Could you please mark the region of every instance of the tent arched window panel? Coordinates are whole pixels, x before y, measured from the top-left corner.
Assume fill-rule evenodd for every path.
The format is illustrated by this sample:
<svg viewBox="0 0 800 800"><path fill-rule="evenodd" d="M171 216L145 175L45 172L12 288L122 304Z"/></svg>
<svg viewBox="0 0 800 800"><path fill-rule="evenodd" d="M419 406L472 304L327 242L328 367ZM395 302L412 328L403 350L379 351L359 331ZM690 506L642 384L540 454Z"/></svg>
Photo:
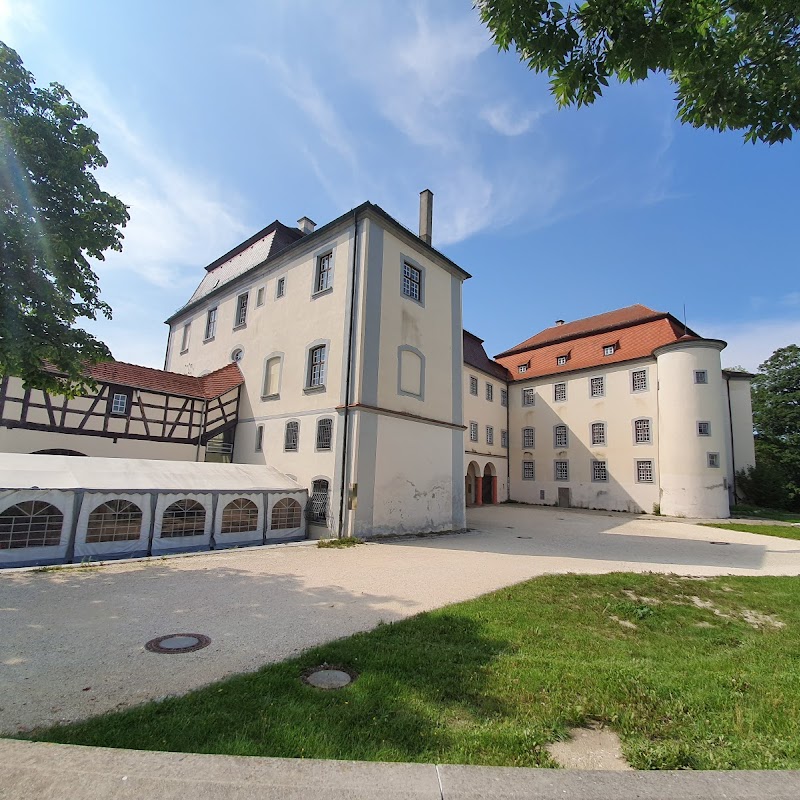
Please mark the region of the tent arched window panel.
<svg viewBox="0 0 800 800"><path fill-rule="evenodd" d="M11 506L0 512L0 550L59 545L63 526L63 513L51 504L39 501L24 501Z"/></svg>
<svg viewBox="0 0 800 800"><path fill-rule="evenodd" d="M118 499L105 502L93 510L89 516L86 537L86 544L94 543L113 542L137 540L140 536L143 516L141 509L134 503L126 500Z"/></svg>
<svg viewBox="0 0 800 800"><path fill-rule="evenodd" d="M238 498L227 504L223 512L221 526L221 534L249 532L257 529L258 525L258 508L255 503L244 498Z"/></svg>
<svg viewBox="0 0 800 800"><path fill-rule="evenodd" d="M298 501L291 498L282 498L276 502L272 509L270 530L292 529L301 527L302 512L300 504Z"/></svg>
<svg viewBox="0 0 800 800"><path fill-rule="evenodd" d="M190 536L199 536L205 533L206 512L204 506L196 500L186 499L174 502L165 509L162 519L161 538L174 538Z"/></svg>

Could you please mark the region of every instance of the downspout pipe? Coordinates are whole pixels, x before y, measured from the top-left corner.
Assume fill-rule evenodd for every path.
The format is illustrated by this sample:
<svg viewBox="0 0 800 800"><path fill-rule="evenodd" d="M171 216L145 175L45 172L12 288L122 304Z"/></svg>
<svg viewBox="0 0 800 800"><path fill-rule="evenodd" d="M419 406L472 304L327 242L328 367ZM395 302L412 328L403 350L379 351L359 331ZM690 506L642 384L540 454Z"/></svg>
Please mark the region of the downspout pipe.
<svg viewBox="0 0 800 800"><path fill-rule="evenodd" d="M733 424L732 407L730 388L730 378L725 378L726 384L728 409L729 411L729 422L730 442L731 454L732 476L732 491L734 504L738 503L736 487L736 467Z"/></svg>
<svg viewBox="0 0 800 800"><path fill-rule="evenodd" d="M354 320L354 310L356 291L358 240L358 212L353 210L353 224L354 228L353 245L351 292L349 303L349 327L344 409L342 461L341 470L342 482L340 494L339 513L339 521L337 535L338 539L343 537L345 507L345 497L348 485L347 464L349 437L349 429L353 352Z"/></svg>

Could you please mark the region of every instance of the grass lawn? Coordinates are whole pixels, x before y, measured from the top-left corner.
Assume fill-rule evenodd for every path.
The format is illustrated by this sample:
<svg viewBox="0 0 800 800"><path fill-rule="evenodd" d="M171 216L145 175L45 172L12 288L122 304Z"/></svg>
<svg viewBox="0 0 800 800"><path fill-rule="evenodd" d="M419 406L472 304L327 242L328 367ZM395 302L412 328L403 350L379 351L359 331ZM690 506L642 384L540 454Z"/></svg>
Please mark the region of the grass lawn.
<svg viewBox="0 0 800 800"><path fill-rule="evenodd" d="M800 528L793 527L785 525L773 525L757 524L751 525L736 522L738 523L699 523L702 525L708 527L752 533L789 539L800 540Z"/></svg>
<svg viewBox="0 0 800 800"><path fill-rule="evenodd" d="M620 734L628 761L639 769L800 768L800 579L732 577L706 580L620 573L602 576L548 576L317 648L299 657L174 698L78 723L29 734L29 738L46 741L130 748L228 754L522 766L554 766L543 746L590 719L602 720ZM324 662L359 672L357 680L345 689L328 692L305 685L298 678L305 669Z"/></svg>
<svg viewBox="0 0 800 800"><path fill-rule="evenodd" d="M745 505L738 505L731 507L731 512L732 516L750 517L766 519L771 519L788 522L800 522L800 513L796 512L791 512L774 509Z"/></svg>

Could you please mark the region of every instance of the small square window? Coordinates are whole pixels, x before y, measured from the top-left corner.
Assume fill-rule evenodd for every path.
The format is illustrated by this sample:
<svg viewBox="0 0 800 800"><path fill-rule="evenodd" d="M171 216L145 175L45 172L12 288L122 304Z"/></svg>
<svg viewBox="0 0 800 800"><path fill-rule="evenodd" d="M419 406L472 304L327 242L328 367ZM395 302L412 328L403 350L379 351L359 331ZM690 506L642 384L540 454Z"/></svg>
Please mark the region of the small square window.
<svg viewBox="0 0 800 800"><path fill-rule="evenodd" d="M478 442L478 422L470 422L470 442Z"/></svg>
<svg viewBox="0 0 800 800"><path fill-rule="evenodd" d="M567 394L566 383L554 383L554 402L561 402L566 401Z"/></svg>
<svg viewBox="0 0 800 800"><path fill-rule="evenodd" d="M590 393L591 397L603 397L605 393L604 382L604 377L599 376L590 378Z"/></svg>
<svg viewBox="0 0 800 800"><path fill-rule="evenodd" d="M508 391L504 389L501 389L501 394L500 392L501 400L501 406L506 407L508 406Z"/></svg>
<svg viewBox="0 0 800 800"><path fill-rule="evenodd" d="M560 366L566 365L568 360L568 356L566 355L562 355L557 357L557 365Z"/></svg>
<svg viewBox="0 0 800 800"><path fill-rule="evenodd" d="M470 392L471 395L477 396L478 392L478 379L474 376L470 376L469 380Z"/></svg>
<svg viewBox="0 0 800 800"><path fill-rule="evenodd" d="M276 290L276 297L279 298L283 297L285 295L286 279L285 277L281 277L277 279Z"/></svg>
<svg viewBox="0 0 800 800"><path fill-rule="evenodd" d="M616 350L616 344L610 344L612 345L607 345L603 347L603 356L610 356L614 354Z"/></svg>
<svg viewBox="0 0 800 800"><path fill-rule="evenodd" d="M707 454L708 464L708 468L720 468L720 457L719 453L710 452Z"/></svg>
<svg viewBox="0 0 800 800"><path fill-rule="evenodd" d="M421 287L422 275L421 270L405 262L403 268L402 293L406 296L418 301L421 301Z"/></svg>
<svg viewBox="0 0 800 800"><path fill-rule="evenodd" d="M710 422L706 421L698 421L697 426L697 432L699 436L711 436L710 426Z"/></svg>
<svg viewBox="0 0 800 800"><path fill-rule="evenodd" d="M528 370L528 365L526 364L522 364L518 365L518 372L520 373L524 373Z"/></svg>
<svg viewBox="0 0 800 800"><path fill-rule="evenodd" d="M606 446L606 427L604 422L597 422L591 424L591 441L593 446Z"/></svg>
<svg viewBox="0 0 800 800"><path fill-rule="evenodd" d="M631 372L631 388L633 392L639 392L648 390L647 377L647 370L635 370Z"/></svg>
<svg viewBox="0 0 800 800"><path fill-rule="evenodd" d="M205 342L214 338L215 334L217 315L217 308L208 309L204 337Z"/></svg>
<svg viewBox="0 0 800 800"><path fill-rule="evenodd" d="M111 414L124 415L127 413L128 403L128 396L124 393L114 393L112 399Z"/></svg>
<svg viewBox="0 0 800 800"><path fill-rule="evenodd" d="M332 270L333 272L332 251L319 257L317 261L317 267L314 292L317 293L322 292L330 288L332 284Z"/></svg>
<svg viewBox="0 0 800 800"><path fill-rule="evenodd" d="M556 481L569 481L569 462L565 460L556 460L554 463L554 477Z"/></svg>
<svg viewBox="0 0 800 800"><path fill-rule="evenodd" d="M650 460L636 460L636 470L637 482L641 482L652 483L654 479L653 476L653 462Z"/></svg>
<svg viewBox="0 0 800 800"><path fill-rule="evenodd" d="M646 419L638 419L634 421L634 440L636 444L643 444L651 442L651 431L650 420L645 418Z"/></svg>
<svg viewBox="0 0 800 800"><path fill-rule="evenodd" d="M493 403L493 385L490 383L486 383L486 400Z"/></svg>
<svg viewBox="0 0 800 800"><path fill-rule="evenodd" d="M248 299L248 293L243 294L238 296L234 323L234 327L244 326L246 323Z"/></svg>
<svg viewBox="0 0 800 800"><path fill-rule="evenodd" d="M501 447L507 449L509 445L508 444L508 431L504 430L501 430Z"/></svg>
<svg viewBox="0 0 800 800"><path fill-rule="evenodd" d="M264 287L260 287L257 291L256 307L261 307L264 303L265 295L265 291Z"/></svg>
<svg viewBox="0 0 800 800"><path fill-rule="evenodd" d="M604 482L608 480L607 469L607 462L594 460L592 463L592 480L596 482Z"/></svg>
<svg viewBox="0 0 800 800"><path fill-rule="evenodd" d="M527 388L522 390L522 406L533 406L535 403L535 389L531 388Z"/></svg>
<svg viewBox="0 0 800 800"><path fill-rule="evenodd" d="M523 467L522 476L524 480L535 480L535 461L523 461L522 464Z"/></svg>
<svg viewBox="0 0 800 800"><path fill-rule="evenodd" d="M708 376L706 370L694 370L694 382L697 384L708 384Z"/></svg>
<svg viewBox="0 0 800 800"><path fill-rule="evenodd" d="M522 434L522 445L524 449L535 449L535 429L531 427L527 427L523 429Z"/></svg>
<svg viewBox="0 0 800 800"><path fill-rule="evenodd" d="M487 445L493 445L493 426L486 426L486 441Z"/></svg>

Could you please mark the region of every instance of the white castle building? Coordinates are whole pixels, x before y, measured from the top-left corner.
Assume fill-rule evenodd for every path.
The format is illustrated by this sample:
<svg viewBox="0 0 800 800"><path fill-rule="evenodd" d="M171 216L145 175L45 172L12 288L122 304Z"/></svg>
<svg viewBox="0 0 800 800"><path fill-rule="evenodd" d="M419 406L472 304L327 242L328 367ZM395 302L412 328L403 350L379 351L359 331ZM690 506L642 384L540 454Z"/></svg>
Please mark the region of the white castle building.
<svg viewBox="0 0 800 800"><path fill-rule="evenodd" d="M754 462L749 374L721 370L722 341L700 337L669 314L635 306L548 328L492 359L483 351L482 340L462 328L462 283L471 276L431 245L432 193L421 193L419 236L369 201L318 229L307 217L291 228L276 221L207 266L196 292L170 319L164 371L113 362L91 368L99 389L88 397L70 400L25 390L17 378L6 375L0 384L0 453L48 453L265 465L308 493L303 534L320 537L458 530L465 527L465 506L506 501L582 507L700 517L726 517L735 493L735 471ZM8 522L8 510L0 507L0 551Z"/></svg>

